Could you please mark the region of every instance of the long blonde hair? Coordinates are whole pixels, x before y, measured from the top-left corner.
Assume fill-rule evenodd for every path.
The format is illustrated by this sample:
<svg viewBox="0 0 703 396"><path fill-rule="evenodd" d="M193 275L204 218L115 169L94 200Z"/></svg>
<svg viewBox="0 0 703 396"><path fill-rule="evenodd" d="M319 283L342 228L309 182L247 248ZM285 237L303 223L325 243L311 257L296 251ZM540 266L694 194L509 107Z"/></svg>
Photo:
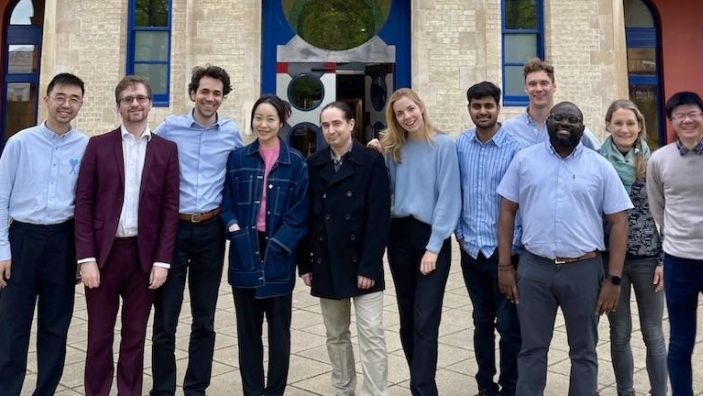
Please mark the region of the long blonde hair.
<svg viewBox="0 0 703 396"><path fill-rule="evenodd" d="M386 108L386 119L388 127L382 134L380 141L381 145L385 153L390 153L393 160L399 164L401 161L401 149L407 139L407 132L399 123L395 115L393 107L396 102L402 98L405 97L412 101L420 108L424 126L422 132L422 136L427 140L431 141L435 132L439 132L433 126L427 114L425 103L419 97L416 92L409 88L400 88L392 94Z"/></svg>
<svg viewBox="0 0 703 396"><path fill-rule="evenodd" d="M644 157L644 151L642 147L643 142L646 142L647 137L645 120L644 117L638 108L631 100L625 99L619 99L612 102L606 112L605 120L608 125L611 122L613 113L618 110L623 109L632 111L636 118L640 128L634 147L635 149L636 160L635 164L636 168L637 179L644 180L646 176L646 160Z"/></svg>

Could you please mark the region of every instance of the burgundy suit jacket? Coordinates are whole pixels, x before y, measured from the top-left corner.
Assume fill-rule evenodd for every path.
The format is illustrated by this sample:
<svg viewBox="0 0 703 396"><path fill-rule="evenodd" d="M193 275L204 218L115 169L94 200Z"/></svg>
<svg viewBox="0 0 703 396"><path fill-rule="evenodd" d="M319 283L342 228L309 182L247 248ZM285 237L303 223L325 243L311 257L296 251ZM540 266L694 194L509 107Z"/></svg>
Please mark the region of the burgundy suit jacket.
<svg viewBox="0 0 703 396"><path fill-rule="evenodd" d="M75 234L77 259L95 257L101 269L108 258L116 235L124 198L124 163L121 132L119 128L106 134L92 137L87 146L81 165L77 183L75 213ZM147 145L138 205L138 247L140 263L144 272L149 272L154 262L172 263L178 219L179 197L179 164L176 144L153 134Z"/></svg>

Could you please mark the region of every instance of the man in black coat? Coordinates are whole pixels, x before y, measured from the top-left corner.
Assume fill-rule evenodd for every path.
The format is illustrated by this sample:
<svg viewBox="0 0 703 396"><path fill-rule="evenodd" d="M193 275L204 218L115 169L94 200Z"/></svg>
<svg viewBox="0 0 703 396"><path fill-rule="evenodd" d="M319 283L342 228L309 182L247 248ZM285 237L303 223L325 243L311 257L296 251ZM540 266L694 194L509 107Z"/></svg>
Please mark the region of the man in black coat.
<svg viewBox="0 0 703 396"><path fill-rule="evenodd" d="M383 326L383 291L384 287L383 255L388 235L390 212L389 180L383 157L377 152L353 141L352 137L355 121L350 107L341 101L326 105L321 112L321 125L324 137L329 146L317 152L308 159L310 196L313 209L310 232L304 253L306 257L300 261L300 273L306 285L311 287L312 295L319 297L327 335L327 349L333 369L332 380L336 395L353 395L356 387L355 361L349 332L351 299L354 301L364 380L361 395L387 395L387 356Z"/></svg>

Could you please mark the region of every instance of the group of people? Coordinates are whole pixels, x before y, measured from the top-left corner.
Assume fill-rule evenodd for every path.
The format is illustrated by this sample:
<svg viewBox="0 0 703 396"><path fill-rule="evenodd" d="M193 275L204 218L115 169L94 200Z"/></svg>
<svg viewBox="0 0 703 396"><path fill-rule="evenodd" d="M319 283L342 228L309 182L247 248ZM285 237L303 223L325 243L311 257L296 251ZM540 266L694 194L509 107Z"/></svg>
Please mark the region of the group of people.
<svg viewBox="0 0 703 396"><path fill-rule="evenodd" d="M154 306L151 395L174 395L176 388L175 335L188 280L192 321L183 390L186 395L204 395L210 383L215 338L214 319L227 239L229 243L228 276L235 307L243 395L283 395L287 384L291 339L292 292L298 275L320 301L335 395L355 395L357 380L350 328L353 301L363 377L360 395L387 395L388 362L383 322L384 256L386 250L400 316L400 339L410 372L412 395L438 395L435 378L443 297L450 270L452 233L460 247L462 273L473 307L476 379L480 395L537 395L545 393L548 353L558 307L564 313L572 367L569 395L594 395L597 391L597 323L604 312L610 321L611 356L619 395L634 395L630 295L634 288L647 355L646 363L652 395L666 395L669 375L674 395L692 395L691 357L695 340L697 297L703 289L703 225L703 140L703 102L696 93L682 92L670 97L665 110L677 135L676 141L650 154L643 115L630 100L615 100L605 115L606 140L601 144L586 127L580 110L573 102L552 103L556 86L553 66L536 58L524 65L525 90L530 100L526 112L499 123L501 89L486 80L467 89L468 112L474 126L454 139L432 126L425 104L411 88L394 91L386 107L387 131L367 147L354 140L355 114L345 102L332 102L321 108L320 125L326 146L306 159L279 136L292 112L289 104L275 95L263 95L253 104L250 126L256 140L245 146L237 124L219 116L218 109L232 88L226 70L212 65L194 68L188 90L194 108L186 114L169 116L151 132L147 122L153 101L148 81L127 75L115 88L116 109L123 121L118 129L89 139L70 125L83 104L84 83L68 72L53 77L44 96L48 119L9 138L0 163L0 395L20 395L25 376L30 329L37 308L37 395L53 395L61 378L76 283L83 282L88 312L88 334L84 386L86 395L109 395L115 373L112 346L121 300L122 326L116 381L119 395L141 395L145 340L150 310ZM671 326L668 358L662 327L664 288ZM263 320L267 322L269 358L264 359ZM500 334L498 372L495 355L495 330Z"/></svg>

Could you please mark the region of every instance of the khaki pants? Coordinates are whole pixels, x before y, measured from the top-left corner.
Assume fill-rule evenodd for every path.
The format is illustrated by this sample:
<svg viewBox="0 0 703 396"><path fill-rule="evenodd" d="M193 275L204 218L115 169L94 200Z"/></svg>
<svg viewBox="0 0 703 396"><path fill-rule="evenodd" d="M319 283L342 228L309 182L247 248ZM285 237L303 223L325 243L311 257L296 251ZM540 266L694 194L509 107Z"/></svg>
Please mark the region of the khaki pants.
<svg viewBox="0 0 703 396"><path fill-rule="evenodd" d="M332 368L332 380L336 396L355 396L356 379L355 362L350 335L351 300L353 299L355 308L359 346L361 355L362 370L364 378L360 394L364 396L371 395L387 395L387 355L383 324L383 291L377 292L341 300L337 300L321 298L320 303L327 335L327 348Z"/></svg>

